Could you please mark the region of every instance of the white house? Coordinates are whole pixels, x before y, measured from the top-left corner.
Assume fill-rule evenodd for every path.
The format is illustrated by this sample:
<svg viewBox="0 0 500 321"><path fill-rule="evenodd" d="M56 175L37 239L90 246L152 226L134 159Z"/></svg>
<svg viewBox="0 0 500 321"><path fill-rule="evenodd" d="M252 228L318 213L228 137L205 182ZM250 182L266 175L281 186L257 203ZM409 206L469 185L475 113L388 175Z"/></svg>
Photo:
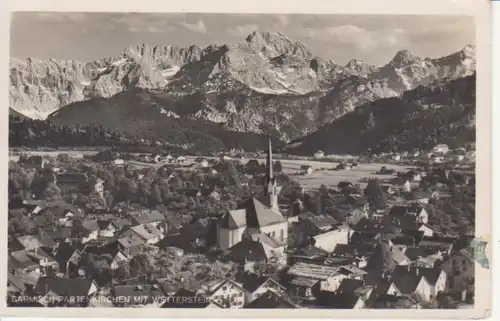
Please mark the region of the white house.
<svg viewBox="0 0 500 321"><path fill-rule="evenodd" d="M312 167L313 166L306 165L302 165L300 168L300 173L304 175L310 175L314 171Z"/></svg>
<svg viewBox="0 0 500 321"><path fill-rule="evenodd" d="M449 148L448 145L444 144L438 144L433 148L433 152L436 153L443 153L445 154L449 152Z"/></svg>
<svg viewBox="0 0 500 321"><path fill-rule="evenodd" d="M393 154L392 156L392 160L396 161L400 161L401 159L401 155L399 154Z"/></svg>
<svg viewBox="0 0 500 321"><path fill-rule="evenodd" d="M207 286L206 290L206 296L212 301L223 307L228 308L243 308L247 294L246 290L242 286L236 282L230 279L225 279L218 282L213 285L211 284Z"/></svg>
<svg viewBox="0 0 500 321"><path fill-rule="evenodd" d="M113 164L116 165L123 165L125 164L125 160L124 160L120 158L116 158L113 160Z"/></svg>
<svg viewBox="0 0 500 321"><path fill-rule="evenodd" d="M330 253L334 250L337 244L349 244L349 228L345 227L339 227L338 229L314 236L315 246L326 251Z"/></svg>
<svg viewBox="0 0 500 321"><path fill-rule="evenodd" d="M324 157L324 152L321 150L319 150L315 152L314 155L315 158L320 158Z"/></svg>

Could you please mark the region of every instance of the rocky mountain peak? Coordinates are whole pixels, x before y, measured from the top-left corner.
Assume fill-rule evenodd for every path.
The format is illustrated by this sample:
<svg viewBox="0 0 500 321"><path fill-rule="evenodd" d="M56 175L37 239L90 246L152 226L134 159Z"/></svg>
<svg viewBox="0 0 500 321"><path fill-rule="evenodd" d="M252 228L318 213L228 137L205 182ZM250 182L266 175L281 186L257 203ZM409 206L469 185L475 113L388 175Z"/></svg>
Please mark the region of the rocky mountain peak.
<svg viewBox="0 0 500 321"><path fill-rule="evenodd" d="M476 52L476 48L474 45L470 45L465 46L459 53L462 59L469 58L475 58Z"/></svg>
<svg viewBox="0 0 500 321"><path fill-rule="evenodd" d="M252 48L267 57L270 58L278 56L282 54L291 54L303 57L311 57L312 55L308 49L301 43L290 39L280 32L272 32L264 30L265 31L255 31L253 32L245 38L246 43Z"/></svg>
<svg viewBox="0 0 500 321"><path fill-rule="evenodd" d="M421 58L407 50L399 50L393 58L390 63L394 66L399 67L401 67L409 65L413 63L421 61Z"/></svg>

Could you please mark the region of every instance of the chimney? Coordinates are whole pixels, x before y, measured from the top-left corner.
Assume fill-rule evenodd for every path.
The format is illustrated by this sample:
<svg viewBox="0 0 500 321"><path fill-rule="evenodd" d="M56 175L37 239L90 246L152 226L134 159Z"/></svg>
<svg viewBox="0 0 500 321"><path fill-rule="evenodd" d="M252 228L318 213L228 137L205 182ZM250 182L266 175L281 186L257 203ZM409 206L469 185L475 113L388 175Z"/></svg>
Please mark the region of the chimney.
<svg viewBox="0 0 500 321"><path fill-rule="evenodd" d="M410 272L411 268L409 264L407 267L408 272Z"/></svg>
<svg viewBox="0 0 500 321"><path fill-rule="evenodd" d="M419 268L418 267L414 270L416 270L416 274L418 277L419 273Z"/></svg>

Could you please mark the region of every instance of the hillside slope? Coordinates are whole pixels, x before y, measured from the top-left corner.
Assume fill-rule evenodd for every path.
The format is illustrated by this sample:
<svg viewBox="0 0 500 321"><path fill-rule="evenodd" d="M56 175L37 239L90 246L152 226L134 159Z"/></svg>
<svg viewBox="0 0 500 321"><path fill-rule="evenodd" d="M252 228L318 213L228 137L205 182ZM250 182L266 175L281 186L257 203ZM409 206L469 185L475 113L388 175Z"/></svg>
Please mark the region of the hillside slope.
<svg viewBox="0 0 500 321"><path fill-rule="evenodd" d="M475 75L456 80L441 81L429 86L421 86L398 97L383 99L368 103L341 117L308 136L292 142L285 147L286 152L310 155L317 150L322 150L328 154L358 154L370 151L374 153L430 148L439 143L444 143L454 147L475 141Z"/></svg>

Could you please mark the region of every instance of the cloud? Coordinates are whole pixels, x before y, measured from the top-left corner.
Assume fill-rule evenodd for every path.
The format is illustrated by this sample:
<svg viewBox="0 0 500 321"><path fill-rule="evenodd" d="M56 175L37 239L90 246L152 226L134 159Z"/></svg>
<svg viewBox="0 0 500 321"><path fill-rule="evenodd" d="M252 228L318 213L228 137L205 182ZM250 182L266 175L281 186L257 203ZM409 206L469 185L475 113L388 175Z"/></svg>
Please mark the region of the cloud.
<svg viewBox="0 0 500 321"><path fill-rule="evenodd" d="M348 24L337 26L332 26L324 28L305 28L302 33L304 37L318 39L324 39L324 41L349 50L356 50L364 52L369 52L382 47L391 48L394 46L407 43L406 39L406 32L401 29L379 29L369 30L356 25Z"/></svg>
<svg viewBox="0 0 500 321"><path fill-rule="evenodd" d="M191 31L196 33L207 34L208 32L208 30L206 26L205 25L204 21L200 19L197 23L193 24L185 22L181 22L180 24Z"/></svg>
<svg viewBox="0 0 500 321"><path fill-rule="evenodd" d="M227 29L227 34L228 34L235 37L244 37L248 35L254 31L258 30L259 28L257 25L253 24L246 24L248 25L237 26L230 28Z"/></svg>

